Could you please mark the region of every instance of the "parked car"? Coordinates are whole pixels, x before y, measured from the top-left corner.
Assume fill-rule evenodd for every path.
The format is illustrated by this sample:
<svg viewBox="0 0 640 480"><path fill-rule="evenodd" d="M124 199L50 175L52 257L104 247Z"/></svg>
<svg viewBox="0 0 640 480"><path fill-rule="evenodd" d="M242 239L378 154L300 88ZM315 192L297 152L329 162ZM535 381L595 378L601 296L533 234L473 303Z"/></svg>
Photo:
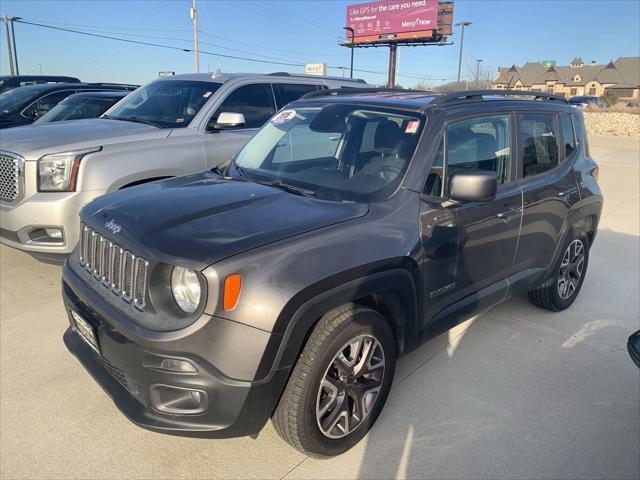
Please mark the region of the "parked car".
<svg viewBox="0 0 640 480"><path fill-rule="evenodd" d="M29 125L42 116L70 95L81 92L110 91L125 91L129 92L135 90L138 86L100 83L82 84L53 83L20 87L4 93L0 95L0 129ZM3 144L7 134L3 131Z"/></svg>
<svg viewBox="0 0 640 480"><path fill-rule="evenodd" d="M74 77L64 76L27 75L10 75L8 76L0 76L0 93L3 93L12 89L28 85L55 83L80 83L79 79Z"/></svg>
<svg viewBox="0 0 640 480"><path fill-rule="evenodd" d="M569 99L570 104L578 107L583 108L590 106L601 108L606 108L606 104L604 102L600 97L594 96L574 96Z"/></svg>
<svg viewBox="0 0 640 480"><path fill-rule="evenodd" d="M191 74L165 77L152 82L121 101L100 118L53 123L36 128L10 129L2 132L2 151L0 155L0 214L3 220L0 241L10 246L30 252L43 260L61 263L77 243L79 228L78 211L90 200L105 193L164 178L193 173L216 166L238 151L277 110L308 92L329 87L349 86L358 87L367 86L363 81L317 76L229 74Z"/></svg>
<svg viewBox="0 0 640 480"><path fill-rule="evenodd" d="M53 122L82 119L87 118L96 118L100 116L124 97L130 93L127 91L105 91L101 92L89 92L73 94L63 100L42 116L35 121L32 125L42 125Z"/></svg>
<svg viewBox="0 0 640 480"><path fill-rule="evenodd" d="M211 171L139 186L101 197L81 209L81 241L63 267L63 296L71 325L63 336L67 346L133 422L153 431L207 437L256 435L271 416L277 433L306 455L329 456L346 451L367 433L382 409L392 384L396 358L465 319L523 291L535 305L558 312L571 306L582 287L604 200L597 183L597 164L590 156L582 113L557 96L539 93L536 101L496 97L529 94L521 91L473 91L439 95L422 92L344 89L311 93L274 116L236 156Z"/></svg>

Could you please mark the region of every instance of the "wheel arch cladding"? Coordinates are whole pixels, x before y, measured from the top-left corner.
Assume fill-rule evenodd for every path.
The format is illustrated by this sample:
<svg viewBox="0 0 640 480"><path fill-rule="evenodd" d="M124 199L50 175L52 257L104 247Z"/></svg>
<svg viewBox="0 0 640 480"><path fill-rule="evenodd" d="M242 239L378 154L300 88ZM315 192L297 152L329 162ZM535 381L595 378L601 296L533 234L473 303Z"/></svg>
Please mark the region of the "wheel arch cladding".
<svg viewBox="0 0 640 480"><path fill-rule="evenodd" d="M276 369L294 364L316 324L325 314L342 305L352 303L370 307L382 314L389 323L395 336L398 354L411 349L418 341L418 327L421 310L420 288L421 276L417 264L408 257L361 267L328 278L306 288L294 296L286 305L279 315L277 327L284 329L283 340L275 361Z"/></svg>

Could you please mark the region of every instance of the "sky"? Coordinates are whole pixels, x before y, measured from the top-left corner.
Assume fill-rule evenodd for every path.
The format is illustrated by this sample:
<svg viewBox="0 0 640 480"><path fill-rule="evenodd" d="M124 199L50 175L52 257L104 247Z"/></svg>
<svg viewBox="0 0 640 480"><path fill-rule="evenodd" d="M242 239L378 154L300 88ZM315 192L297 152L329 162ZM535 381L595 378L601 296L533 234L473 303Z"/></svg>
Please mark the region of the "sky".
<svg viewBox="0 0 640 480"><path fill-rule="evenodd" d="M454 22L470 21L474 24L465 29L462 78L474 78L477 58L482 60L481 76L495 76L498 67L550 59L566 66L576 55L589 62L605 63L620 56L640 56L640 0L455 0ZM204 54L199 55L201 71L247 72L304 71L303 63L327 62L330 74L340 76L349 63L349 49L338 46L345 22L346 6L361 1L323 0L250 1L246 0L197 0L201 51L297 65L268 64ZM15 32L21 74L60 74L76 76L85 81L121 82L143 84L155 79L160 71L195 72L193 53L176 50L127 43L16 23ZM27 21L121 38L190 49L193 44L193 25L189 16L190 0L1 0L0 14L21 17ZM433 86L454 79L457 75L460 33L456 26L449 46L403 47L399 48L398 83L406 88L420 83ZM355 76L374 84L385 83L388 54L388 48L355 49L355 68L378 73L354 72ZM3 27L0 37L0 74L9 74L6 38Z"/></svg>

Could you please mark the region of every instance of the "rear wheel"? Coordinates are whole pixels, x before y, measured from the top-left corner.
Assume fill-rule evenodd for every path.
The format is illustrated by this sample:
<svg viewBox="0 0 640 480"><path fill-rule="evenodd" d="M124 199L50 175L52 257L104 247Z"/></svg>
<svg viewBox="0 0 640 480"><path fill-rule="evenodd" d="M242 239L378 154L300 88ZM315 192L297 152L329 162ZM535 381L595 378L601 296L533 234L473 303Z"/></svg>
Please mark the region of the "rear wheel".
<svg viewBox="0 0 640 480"><path fill-rule="evenodd" d="M342 453L357 443L373 425L383 407L389 392L395 367L396 350L393 334L385 318L373 309L357 305L345 305L325 315L314 329L295 367L272 419L275 428L282 438L303 453L318 456L330 456Z"/></svg>
<svg viewBox="0 0 640 480"><path fill-rule="evenodd" d="M589 257L589 243L585 234L575 233L569 237L562 254L551 273L545 281L528 292L529 299L537 306L554 311L560 311L569 307L575 300L582 286L586 273Z"/></svg>

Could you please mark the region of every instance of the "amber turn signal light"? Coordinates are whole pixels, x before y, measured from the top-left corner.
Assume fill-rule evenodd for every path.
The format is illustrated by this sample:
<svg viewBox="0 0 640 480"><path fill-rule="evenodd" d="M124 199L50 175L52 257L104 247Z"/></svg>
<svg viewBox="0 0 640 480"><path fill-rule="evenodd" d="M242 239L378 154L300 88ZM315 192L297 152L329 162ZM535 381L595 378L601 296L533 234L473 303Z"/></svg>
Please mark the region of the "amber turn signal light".
<svg viewBox="0 0 640 480"><path fill-rule="evenodd" d="M223 305L225 310L231 310L235 308L237 304L239 297L241 289L241 275L237 274L233 274L226 277L224 285L224 292Z"/></svg>

